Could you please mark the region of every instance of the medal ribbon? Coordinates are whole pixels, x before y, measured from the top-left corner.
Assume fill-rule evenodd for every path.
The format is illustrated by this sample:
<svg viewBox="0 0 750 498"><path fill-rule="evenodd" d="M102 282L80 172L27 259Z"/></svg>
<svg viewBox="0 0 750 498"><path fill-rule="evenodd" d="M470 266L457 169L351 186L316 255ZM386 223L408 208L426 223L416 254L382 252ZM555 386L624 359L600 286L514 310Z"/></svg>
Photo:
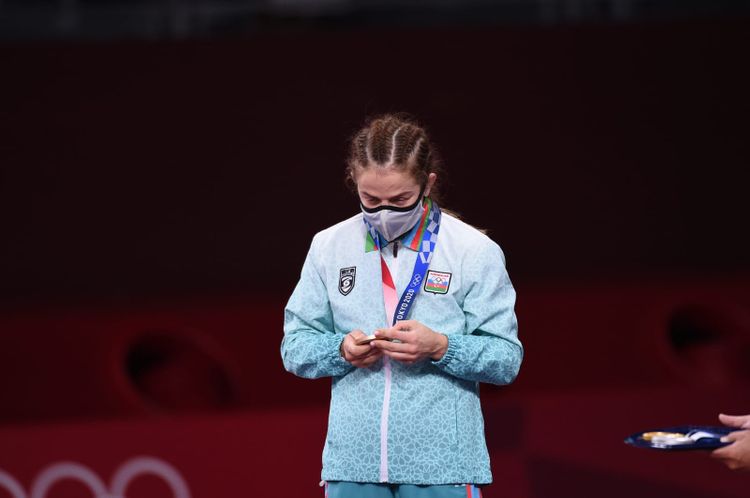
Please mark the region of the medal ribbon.
<svg viewBox="0 0 750 498"><path fill-rule="evenodd" d="M388 317L392 317L392 325L407 318L418 293L432 258L435 248L440 225L441 213L439 207L428 198L425 215L420 221L418 230L415 236L415 242L411 247L418 246L419 250L410 281L397 303L395 299L397 295L394 282L387 266L381 254L381 266L385 306ZM366 221L369 230L374 230Z"/></svg>

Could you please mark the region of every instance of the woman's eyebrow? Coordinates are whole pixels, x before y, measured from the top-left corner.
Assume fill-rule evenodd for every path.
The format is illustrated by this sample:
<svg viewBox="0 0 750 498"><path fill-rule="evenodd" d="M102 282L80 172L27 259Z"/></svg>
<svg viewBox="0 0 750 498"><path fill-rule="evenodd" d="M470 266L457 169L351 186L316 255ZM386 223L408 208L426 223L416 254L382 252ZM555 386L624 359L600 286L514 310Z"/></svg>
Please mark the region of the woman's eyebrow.
<svg viewBox="0 0 750 498"><path fill-rule="evenodd" d="M392 196L387 199L389 200L393 200L402 197L408 197L414 194L413 190L407 190L402 192L401 192ZM381 199L377 196L372 194L367 192L368 191L360 191L361 194L368 197L375 199Z"/></svg>

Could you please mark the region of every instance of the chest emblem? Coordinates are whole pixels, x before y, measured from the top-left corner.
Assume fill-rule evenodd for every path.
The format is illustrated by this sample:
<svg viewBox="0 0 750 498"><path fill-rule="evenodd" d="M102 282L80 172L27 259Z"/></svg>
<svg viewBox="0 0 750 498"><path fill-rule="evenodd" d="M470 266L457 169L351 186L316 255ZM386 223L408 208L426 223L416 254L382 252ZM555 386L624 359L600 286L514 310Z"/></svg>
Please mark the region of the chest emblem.
<svg viewBox="0 0 750 498"><path fill-rule="evenodd" d="M446 294L449 288L452 274L447 272L442 272L430 270L427 274L425 281L424 288L425 291L437 294Z"/></svg>
<svg viewBox="0 0 750 498"><path fill-rule="evenodd" d="M341 268L340 271L339 284L338 288L341 294L345 296L349 294L352 290L355 284L356 267L348 267L346 268Z"/></svg>

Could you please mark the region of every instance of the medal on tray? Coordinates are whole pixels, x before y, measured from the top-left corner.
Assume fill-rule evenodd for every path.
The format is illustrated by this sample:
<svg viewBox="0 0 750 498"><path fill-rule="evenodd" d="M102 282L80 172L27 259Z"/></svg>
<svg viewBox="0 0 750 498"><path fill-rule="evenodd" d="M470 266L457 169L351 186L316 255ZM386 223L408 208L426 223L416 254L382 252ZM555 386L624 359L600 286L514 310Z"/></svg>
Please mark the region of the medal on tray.
<svg viewBox="0 0 750 498"><path fill-rule="evenodd" d="M636 433L629 436L624 440L625 443L635 447L672 451L679 450L712 450L730 444L722 442L721 438L736 429L727 427L707 426L679 426L674 427L655 429Z"/></svg>

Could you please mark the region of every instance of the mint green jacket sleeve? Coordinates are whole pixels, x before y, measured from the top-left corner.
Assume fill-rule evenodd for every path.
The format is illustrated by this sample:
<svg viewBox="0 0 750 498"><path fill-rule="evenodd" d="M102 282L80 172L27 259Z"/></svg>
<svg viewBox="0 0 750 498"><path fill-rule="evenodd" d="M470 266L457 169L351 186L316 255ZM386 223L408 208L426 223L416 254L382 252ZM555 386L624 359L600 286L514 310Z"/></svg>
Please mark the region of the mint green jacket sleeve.
<svg viewBox="0 0 750 498"><path fill-rule="evenodd" d="M306 378L315 378L344 375L354 367L341 357L339 348L345 334L335 332L330 304L328 300L328 291L316 261L315 238L303 266L301 277L285 309L284 322L284 336L281 346L281 353L285 369L293 374Z"/></svg>
<svg viewBox="0 0 750 498"><path fill-rule="evenodd" d="M500 247L493 243L481 245L467 255L462 265L464 280L467 290L462 307L465 315L465 333L448 333L448 349L441 359L432 363L444 371L461 379L502 385L511 383L518 374L523 355L523 348L517 336L517 321L514 308L516 294L505 268L505 259Z"/></svg>

